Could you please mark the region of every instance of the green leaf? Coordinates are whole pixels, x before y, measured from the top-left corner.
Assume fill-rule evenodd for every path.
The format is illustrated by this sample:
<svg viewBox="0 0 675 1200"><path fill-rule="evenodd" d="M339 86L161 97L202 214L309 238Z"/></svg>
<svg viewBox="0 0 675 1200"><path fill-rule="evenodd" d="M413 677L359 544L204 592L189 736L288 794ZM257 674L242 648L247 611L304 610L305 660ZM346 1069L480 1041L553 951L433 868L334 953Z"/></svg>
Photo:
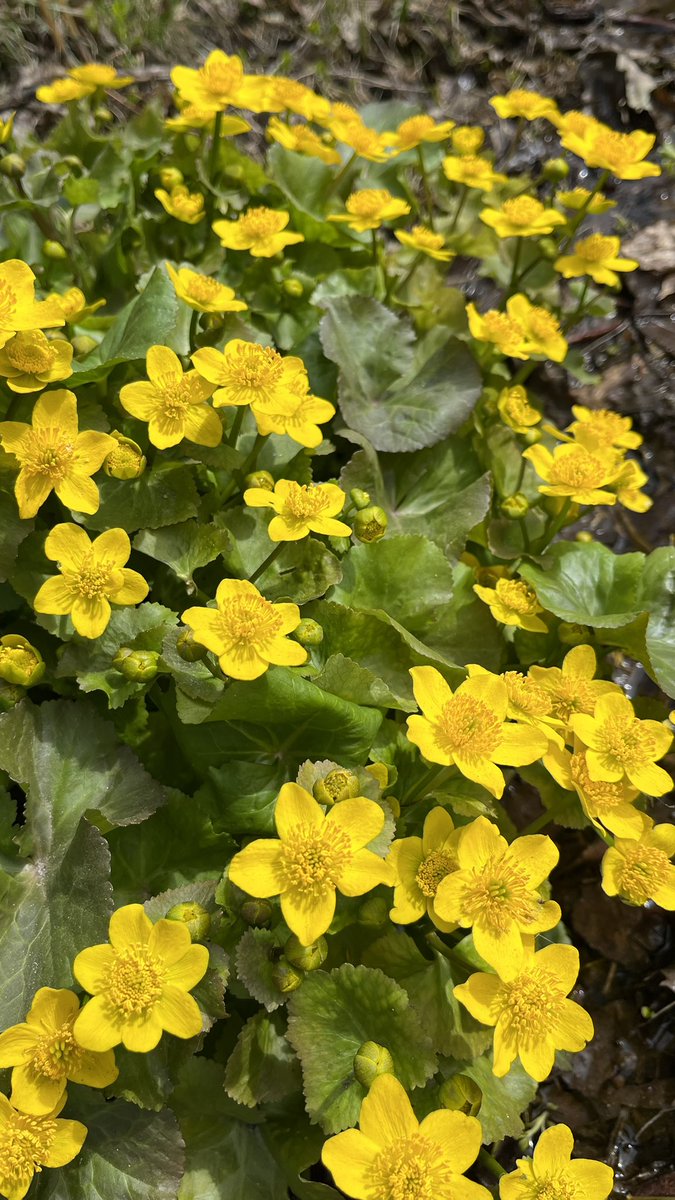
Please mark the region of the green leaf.
<svg viewBox="0 0 675 1200"><path fill-rule="evenodd" d="M96 513L84 522L87 528L100 531L118 526L130 532L140 529L154 529L175 524L195 516L197 512L198 498L191 468L187 465L173 462L157 464L136 480L118 480L102 476L98 480L101 502Z"/></svg>
<svg viewBox="0 0 675 1200"><path fill-rule="evenodd" d="M518 1138L523 1131L524 1126L520 1116L534 1100L538 1086L524 1070L519 1062L515 1063L504 1078L497 1078L492 1071L492 1056L485 1055L461 1065L460 1072L474 1081L481 1089L483 1097L477 1116L482 1126L484 1143L493 1143L507 1137Z"/></svg>
<svg viewBox="0 0 675 1200"><path fill-rule="evenodd" d="M415 707L409 670L415 664L415 659L400 633L378 616L328 601L320 601L305 612L322 626L323 640L318 647L313 648L312 659L321 669L313 681L319 686L356 703L380 703L376 696L388 692L390 706L413 712ZM361 674L352 671L355 665Z"/></svg>
<svg viewBox="0 0 675 1200"><path fill-rule="evenodd" d="M166 632L175 626L176 616L172 611L158 604L146 603L136 608L126 607L114 610L109 624L103 634L93 642L75 637L65 648L56 670L57 677L76 676L81 692L102 691L107 695L110 709L120 708L131 696L145 692L148 683L129 681L111 665L115 654L122 647L160 652Z"/></svg>
<svg viewBox="0 0 675 1200"><path fill-rule="evenodd" d="M326 314L321 323L321 338L326 356L340 367L339 408L348 426L365 436L378 451L410 451L434 445L459 428L470 414L480 393L480 375L468 348L442 327L433 330L415 345L413 332L409 324L373 299L357 296L347 296L327 301Z"/></svg>
<svg viewBox="0 0 675 1200"><path fill-rule="evenodd" d="M6 581L9 577L15 562L18 548L23 540L33 529L33 521L21 519L18 514L17 504L14 496L4 493L0 493L0 583Z"/></svg>
<svg viewBox="0 0 675 1200"><path fill-rule="evenodd" d="M278 958L280 948L277 936L271 930L254 928L246 931L238 943L236 953L236 972L239 980L254 999L270 1013L281 1007L286 997L280 992L274 981L273 974L275 958Z"/></svg>
<svg viewBox="0 0 675 1200"><path fill-rule="evenodd" d="M304 604L321 596L341 578L341 564L325 544L316 538L308 537L295 542L286 543L279 556L260 577L258 585L266 597L273 601L290 600L298 604ZM269 512L244 507L227 513L227 527L232 537L231 546L223 556L231 574L241 577L250 577L268 556L273 547L268 534Z"/></svg>
<svg viewBox="0 0 675 1200"><path fill-rule="evenodd" d="M675 699L675 548L663 547L654 551L647 557L642 582L642 594L644 606L649 612L646 634L646 644L653 673L659 685L671 698Z"/></svg>
<svg viewBox="0 0 675 1200"><path fill-rule="evenodd" d="M321 223L321 239L330 242L337 240L339 235L334 226L326 223L324 216L325 203L335 177L335 168L307 155L302 155L286 149L279 144L274 144L269 149L267 158L268 172L270 176L291 203L295 209L316 219L315 224ZM312 226L296 222L293 227L306 233Z"/></svg>
<svg viewBox="0 0 675 1200"><path fill-rule="evenodd" d="M332 591L330 599L338 603L378 615L384 613L419 638L430 637L444 606L451 602L453 587L453 574L451 566L438 546L426 538L418 535L386 538L378 542L353 546L343 561L343 580Z"/></svg>
<svg viewBox="0 0 675 1200"><path fill-rule="evenodd" d="M423 1086L436 1069L436 1058L431 1039L423 1029L405 991L379 970L346 964L330 972L318 971L308 975L289 1001L288 1038L301 1060L307 1111L326 1133L334 1133L357 1123L365 1089L353 1076L353 1060L361 1045L369 1039L388 1048L393 1058L396 1075L407 1089Z"/></svg>
<svg viewBox="0 0 675 1200"><path fill-rule="evenodd" d="M636 618L644 608L640 598L640 585L645 563L645 556L639 552L621 555L598 543L582 544L562 541L550 547L540 567L532 563L522 564L521 576L533 586L542 605L563 620L608 628L615 628L627 624Z"/></svg>
<svg viewBox="0 0 675 1200"><path fill-rule="evenodd" d="M313 682L318 686L336 696L354 703L387 709L394 708L410 712L414 711L416 706L410 694L402 697L393 692L384 680L362 665L340 653L329 656L319 673L313 677Z"/></svg>
<svg viewBox="0 0 675 1200"><path fill-rule="evenodd" d="M235 1048L228 1061L225 1074L225 1090L232 1099L248 1107L267 1102L280 1100L300 1089L300 1071L298 1061L285 1036L285 1021L280 1014L269 1015L263 1012L259 1012L247 1022L239 1035Z"/></svg>
<svg viewBox="0 0 675 1200"><path fill-rule="evenodd" d="M187 583L191 582L195 570L208 564L223 554L230 540L227 531L213 524L189 520L181 523L169 525L159 529L142 529L133 540L133 548L170 567L177 577Z"/></svg>

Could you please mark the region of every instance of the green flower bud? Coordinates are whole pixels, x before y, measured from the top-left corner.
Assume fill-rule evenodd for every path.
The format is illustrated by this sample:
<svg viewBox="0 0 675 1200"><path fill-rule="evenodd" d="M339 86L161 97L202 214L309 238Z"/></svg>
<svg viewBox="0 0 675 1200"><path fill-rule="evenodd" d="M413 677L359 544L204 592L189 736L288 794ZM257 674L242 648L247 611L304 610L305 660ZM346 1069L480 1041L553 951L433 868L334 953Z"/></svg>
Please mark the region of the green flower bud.
<svg viewBox="0 0 675 1200"><path fill-rule="evenodd" d="M95 110L94 115L97 120L103 123L111 123L114 119L112 112L104 105L99 105Z"/></svg>
<svg viewBox="0 0 675 1200"><path fill-rule="evenodd" d="M204 326L207 330L218 331L223 327L224 321L224 314L208 313L206 314L202 314L201 318Z"/></svg>
<svg viewBox="0 0 675 1200"><path fill-rule="evenodd" d="M347 769L338 768L332 770L322 779L317 781L313 787L313 796L320 803L330 806L345 799L358 796L360 792L360 786L357 776Z"/></svg>
<svg viewBox="0 0 675 1200"><path fill-rule="evenodd" d="M316 970L322 965L327 956L328 949L325 937L319 937L316 942L308 946L304 946L294 934L289 937L284 947L284 954L287 961L294 967L305 972Z"/></svg>
<svg viewBox="0 0 675 1200"><path fill-rule="evenodd" d="M211 923L211 916L203 906L196 902L183 902L173 906L166 915L166 919L184 924L188 929L193 942L203 941L209 934Z"/></svg>
<svg viewBox="0 0 675 1200"><path fill-rule="evenodd" d="M558 637L562 644L573 646L588 643L591 639L591 632L588 626L578 623L562 621L558 627Z"/></svg>
<svg viewBox="0 0 675 1200"><path fill-rule="evenodd" d="M0 171L5 175L9 177L20 178L24 174L26 167L26 163L23 157L17 153L9 153L0 160Z"/></svg>
<svg viewBox="0 0 675 1200"><path fill-rule="evenodd" d="M509 519L516 520L523 518L529 510L530 506L526 497L522 492L518 492L503 499L500 504L500 509L503 515Z"/></svg>
<svg viewBox="0 0 675 1200"><path fill-rule="evenodd" d="M115 655L112 661L113 668L122 674L130 682L150 682L156 677L158 670L159 653L153 651L137 650L127 647L121 647Z"/></svg>
<svg viewBox="0 0 675 1200"><path fill-rule="evenodd" d="M528 446L533 445L541 441L543 436L540 430L536 426L528 429L522 436L524 441Z"/></svg>
<svg viewBox="0 0 675 1200"><path fill-rule="evenodd" d="M54 240L46 240L43 244L42 249L45 257L55 260L65 260L67 257L67 251L62 244Z"/></svg>
<svg viewBox="0 0 675 1200"><path fill-rule="evenodd" d="M273 980L279 991L283 994L288 994L298 989L303 982L304 972L293 966L283 955L274 966L272 973Z"/></svg>
<svg viewBox="0 0 675 1200"><path fill-rule="evenodd" d="M275 484L274 478L269 471L263 469L259 469L245 476L244 482L246 488L261 488L273 492Z"/></svg>
<svg viewBox="0 0 675 1200"><path fill-rule="evenodd" d="M244 174L243 167L237 163L227 164L226 172L229 177L238 181L243 180Z"/></svg>
<svg viewBox="0 0 675 1200"><path fill-rule="evenodd" d="M371 504L371 498L368 492L359 488L350 489L350 498L355 507L359 510L367 509Z"/></svg>
<svg viewBox="0 0 675 1200"><path fill-rule="evenodd" d="M357 512L354 520L353 531L358 540L365 543L375 542L384 537L388 523L388 516L380 506L371 506Z"/></svg>
<svg viewBox="0 0 675 1200"><path fill-rule="evenodd" d="M8 683L21 688L28 688L38 683L45 674L45 664L39 652L22 636L9 634L0 638L0 679Z"/></svg>
<svg viewBox="0 0 675 1200"><path fill-rule="evenodd" d="M354 1058L353 1065L354 1075L357 1081L365 1088L369 1088L377 1077L384 1074L395 1074L393 1059L388 1049L381 1045L372 1041L367 1041L361 1045Z"/></svg>
<svg viewBox="0 0 675 1200"><path fill-rule="evenodd" d="M268 926L271 920L273 910L269 902L263 899L252 899L245 900L240 909L240 914L243 920L250 926L260 928Z"/></svg>
<svg viewBox="0 0 675 1200"><path fill-rule="evenodd" d="M497 415L498 411L498 398L499 394L496 389L488 388L483 391L481 399L482 408L486 415L493 416Z"/></svg>
<svg viewBox="0 0 675 1200"><path fill-rule="evenodd" d="M579 530L575 536L575 541L582 544L591 544L595 542L595 538L591 532L587 530Z"/></svg>
<svg viewBox="0 0 675 1200"><path fill-rule="evenodd" d="M204 660L208 652L206 647L202 644L196 641L192 630L187 627L183 627L180 632L177 639L176 650L180 658L186 662L195 662Z"/></svg>
<svg viewBox="0 0 675 1200"><path fill-rule="evenodd" d="M83 358L99 345L96 339L86 334L80 334L74 336L71 340L74 354L76 358Z"/></svg>
<svg viewBox="0 0 675 1200"><path fill-rule="evenodd" d="M110 452L103 464L104 470L107 475L120 480L129 480L139 478L145 470L147 462L140 446L133 440L114 430L111 435L118 443L116 448Z"/></svg>
<svg viewBox="0 0 675 1200"><path fill-rule="evenodd" d="M16 706L25 695L25 689L0 679L0 713L4 712L8 712Z"/></svg>
<svg viewBox="0 0 675 1200"><path fill-rule="evenodd" d="M293 632L293 638L302 645L309 646L319 645L323 640L323 629L319 623L309 618L305 618L300 621L300 623Z"/></svg>
<svg viewBox="0 0 675 1200"><path fill-rule="evenodd" d="M82 160L77 155L67 155L60 161L59 165L68 169L68 171L77 170L83 171L84 167Z"/></svg>
<svg viewBox="0 0 675 1200"><path fill-rule="evenodd" d="M569 176L570 170L568 162L561 156L556 158L548 159L543 165L542 174L545 179L552 182L557 182L561 181Z"/></svg>
<svg viewBox="0 0 675 1200"><path fill-rule="evenodd" d="M302 296L304 292L304 288L301 280L294 278L289 278L284 280L282 286L287 295L297 298Z"/></svg>
<svg viewBox="0 0 675 1200"><path fill-rule="evenodd" d="M382 897L370 895L361 905L358 910L358 920L360 924L370 927L378 927L383 925L388 922L389 918L390 903Z"/></svg>
<svg viewBox="0 0 675 1200"><path fill-rule="evenodd" d="M443 1107L454 1111L460 1111L471 1116L476 1116L482 1103L483 1095L479 1086L471 1079L464 1075L457 1075L442 1082L439 1091L439 1098Z"/></svg>
<svg viewBox="0 0 675 1200"><path fill-rule="evenodd" d="M170 189L183 183L184 179L182 172L176 167L172 166L166 166L160 169L159 175L162 186L166 189Z"/></svg>

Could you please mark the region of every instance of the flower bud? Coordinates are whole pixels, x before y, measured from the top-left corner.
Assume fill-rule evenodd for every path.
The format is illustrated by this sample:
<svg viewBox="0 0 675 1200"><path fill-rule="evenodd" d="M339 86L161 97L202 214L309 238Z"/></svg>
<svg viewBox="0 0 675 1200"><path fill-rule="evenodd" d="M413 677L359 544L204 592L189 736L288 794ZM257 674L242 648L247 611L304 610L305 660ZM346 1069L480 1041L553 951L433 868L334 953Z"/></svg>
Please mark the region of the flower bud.
<svg viewBox="0 0 675 1200"><path fill-rule="evenodd" d="M360 792L360 786L357 776L347 769L337 768L332 770L322 779L317 781L313 787L313 796L320 803L330 806L345 799L358 796Z"/></svg>
<svg viewBox="0 0 675 1200"><path fill-rule="evenodd" d="M201 315L202 324L207 330L216 331L220 330L223 326L224 322L224 314L211 313L207 313Z"/></svg>
<svg viewBox="0 0 675 1200"><path fill-rule="evenodd" d="M12 684L0 679L0 713L8 712L16 706L25 695L25 690L17 685Z"/></svg>
<svg viewBox="0 0 675 1200"><path fill-rule="evenodd" d="M245 476L244 483L246 488L261 488L273 492L275 484L274 478L269 471L263 469L259 469Z"/></svg>
<svg viewBox="0 0 675 1200"><path fill-rule="evenodd" d="M360 924L371 927L378 927L388 922L389 916L390 905L384 897L370 895L361 905L358 910L358 920Z"/></svg>
<svg viewBox="0 0 675 1200"><path fill-rule="evenodd" d="M538 443L542 438L542 433L538 428L534 427L528 429L522 436L525 443L529 446Z"/></svg>
<svg viewBox="0 0 675 1200"><path fill-rule="evenodd" d="M203 941L209 934L211 923L211 916L203 906L196 902L183 902L173 906L166 915L166 919L184 924L188 929L193 942Z"/></svg>
<svg viewBox="0 0 675 1200"><path fill-rule="evenodd" d="M81 171L84 169L84 165L81 159L75 155L67 155L60 161L59 166L65 167L69 170L77 170Z"/></svg>
<svg viewBox="0 0 675 1200"><path fill-rule="evenodd" d="M522 492L518 492L503 499L500 504L500 509L503 515L511 520L518 520L524 517L529 510L530 506L526 497Z"/></svg>
<svg viewBox="0 0 675 1200"><path fill-rule="evenodd" d="M304 972L293 966L283 955L274 965L272 973L272 977L275 984L279 991L283 994L288 994L296 990L301 986L304 976Z"/></svg>
<svg viewBox="0 0 675 1200"><path fill-rule="evenodd" d="M21 688L28 688L38 683L45 674L45 664L39 652L22 636L9 634L0 638L0 679L8 683Z"/></svg>
<svg viewBox="0 0 675 1200"><path fill-rule="evenodd" d="M119 672L130 682L150 682L156 677L158 670L159 653L153 651L135 650L128 647L121 647L115 655L112 661L113 668Z"/></svg>
<svg viewBox="0 0 675 1200"><path fill-rule="evenodd" d="M297 298L301 297L305 291L301 280L292 277L284 280L282 286L287 295Z"/></svg>
<svg viewBox="0 0 675 1200"><path fill-rule="evenodd" d="M104 105L99 105L95 110L94 115L97 120L103 123L111 123L114 119L112 112Z"/></svg>
<svg viewBox="0 0 675 1200"><path fill-rule="evenodd" d="M245 900L240 909L240 915L247 925L261 929L269 925L272 915L273 910L269 902L263 899L252 899Z"/></svg>
<svg viewBox="0 0 675 1200"><path fill-rule="evenodd" d="M159 175L161 183L164 188L169 190L182 184L184 180L183 174L177 167L171 166L167 166L160 169Z"/></svg>
<svg viewBox="0 0 675 1200"><path fill-rule="evenodd" d="M26 163L23 157L16 153L9 153L0 160L0 171L5 175L9 177L20 178L24 173L26 169Z"/></svg>
<svg viewBox="0 0 675 1200"><path fill-rule="evenodd" d="M591 544L595 542L595 538L591 532L587 530L579 530L575 536L575 541L582 544Z"/></svg>
<svg viewBox="0 0 675 1200"><path fill-rule="evenodd" d="M136 442L117 431L113 430L111 435L118 443L115 449L111 451L105 460L103 465L105 473L109 476L121 480L129 480L139 478L145 470L147 462L141 448Z"/></svg>
<svg viewBox="0 0 675 1200"><path fill-rule="evenodd" d="M377 1077L384 1074L395 1074L392 1056L387 1048L372 1041L367 1041L362 1044L354 1057L353 1065L354 1075L357 1081L364 1087L368 1089Z"/></svg>
<svg viewBox="0 0 675 1200"><path fill-rule="evenodd" d="M302 645L309 646L315 646L321 644L324 635L323 630L320 624L312 619L308 618L304 618L293 632L293 638Z"/></svg>
<svg viewBox="0 0 675 1200"><path fill-rule="evenodd" d="M243 180L244 176L244 168L238 163L232 163L227 165L226 172L229 177L236 180Z"/></svg>
<svg viewBox="0 0 675 1200"><path fill-rule="evenodd" d="M443 1107L454 1111L459 1111L471 1116L476 1116L482 1103L483 1095L479 1086L471 1079L464 1075L457 1075L442 1082L439 1091L439 1098Z"/></svg>
<svg viewBox="0 0 675 1200"><path fill-rule="evenodd" d="M395 819L399 819L401 812L401 806L398 798L393 795L387 795L382 798L389 806Z"/></svg>
<svg viewBox="0 0 675 1200"><path fill-rule="evenodd" d="M326 938L321 936L311 945L305 946L301 943L297 936L293 934L289 938L284 947L284 954L286 959L291 965L299 970L306 972L318 969L326 959L328 950Z"/></svg>
<svg viewBox="0 0 675 1200"><path fill-rule="evenodd" d="M186 662L193 662L202 661L206 656L208 652L206 647L202 644L196 641L192 630L187 627L183 627L179 633L176 644L176 650L180 658Z"/></svg>
<svg viewBox="0 0 675 1200"><path fill-rule="evenodd" d="M552 182L558 182L568 177L570 172L570 168L568 162L561 156L556 158L548 159L543 165L542 170L542 174L545 179Z"/></svg>
<svg viewBox="0 0 675 1200"><path fill-rule="evenodd" d="M359 510L367 509L371 504L371 498L368 492L359 488L355 488L350 490L350 498L355 507Z"/></svg>
<svg viewBox="0 0 675 1200"><path fill-rule="evenodd" d="M57 241L48 239L43 243L42 250L45 257L55 260L63 260L67 258L67 252L64 246Z"/></svg>
<svg viewBox="0 0 675 1200"><path fill-rule="evenodd" d="M357 512L354 520L353 531L358 540L365 543L375 542L384 537L388 523L388 516L380 506L371 506Z"/></svg>
<svg viewBox="0 0 675 1200"><path fill-rule="evenodd" d="M588 643L592 636L589 627L580 623L561 621L557 631L559 639L563 644L573 646Z"/></svg>
<svg viewBox="0 0 675 1200"><path fill-rule="evenodd" d="M366 772L374 778L382 791L387 787L389 780L389 769L386 763L380 762L375 762L365 767Z"/></svg>
<svg viewBox="0 0 675 1200"><path fill-rule="evenodd" d="M83 358L99 345L96 339L86 334L75 335L71 340L73 348L75 358Z"/></svg>

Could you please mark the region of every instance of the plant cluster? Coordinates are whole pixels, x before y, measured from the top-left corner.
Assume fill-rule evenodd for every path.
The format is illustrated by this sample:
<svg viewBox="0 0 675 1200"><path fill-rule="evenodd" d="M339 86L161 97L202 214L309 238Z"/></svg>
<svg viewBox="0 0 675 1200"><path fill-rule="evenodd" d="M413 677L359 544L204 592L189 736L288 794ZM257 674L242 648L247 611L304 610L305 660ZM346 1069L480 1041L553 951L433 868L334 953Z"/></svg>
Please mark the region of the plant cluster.
<svg viewBox="0 0 675 1200"><path fill-rule="evenodd" d="M133 79L99 63L76 67L36 92L55 114L45 138L16 140L11 119L1 124L0 420L0 707L1 1026L0 1195L181 1200L329 1200L489 1200L489 1189L465 1176L478 1162L506 1200L606 1200L614 1179L609 1166L575 1157L569 1128L553 1123L509 1175L494 1157L506 1137L533 1144L523 1118L560 1052L579 1053L594 1035L592 1018L573 996L580 966L549 882L560 854L547 825L582 827L605 844L601 886L618 904L675 906L675 827L651 815L672 782L662 763L673 741L664 694L675 696L674 549L618 554L571 527L594 505L645 512L652 502L630 418L577 405L562 430L548 420L534 371L548 360L579 378L584 368L567 340L580 321L612 312L621 273L634 270L610 224L618 182L659 174L647 133L622 134L533 92L514 91L491 102L503 121L546 121L559 133L561 153L532 178L495 161L485 131L383 102L358 112L285 77L247 74L239 58L214 51L200 68L175 66L173 106L137 100ZM633 701L610 675L615 648L641 661L659 688ZM538 791L544 813L522 829L509 802L520 777ZM476 283L453 288L447 281L467 261ZM591 171L589 188L574 185L580 163Z"/></svg>

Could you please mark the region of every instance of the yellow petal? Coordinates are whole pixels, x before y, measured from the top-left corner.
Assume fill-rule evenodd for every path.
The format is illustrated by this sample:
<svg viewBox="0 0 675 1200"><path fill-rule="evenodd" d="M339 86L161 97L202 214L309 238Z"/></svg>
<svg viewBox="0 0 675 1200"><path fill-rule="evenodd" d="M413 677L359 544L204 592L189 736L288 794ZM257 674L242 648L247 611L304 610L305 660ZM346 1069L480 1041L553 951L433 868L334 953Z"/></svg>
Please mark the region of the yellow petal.
<svg viewBox="0 0 675 1200"><path fill-rule="evenodd" d="M66 389L59 389L54 391L43 393L37 401L33 409L32 422L34 428L57 428L64 434L75 437L78 431L77 400L74 393Z"/></svg>
<svg viewBox="0 0 675 1200"><path fill-rule="evenodd" d="M128 535L121 527L108 530L96 537L92 545L97 558L106 560L115 566L123 567L131 554L131 543Z"/></svg>
<svg viewBox="0 0 675 1200"><path fill-rule="evenodd" d="M209 953L206 947L198 944L190 946L181 959L169 967L165 974L166 982L181 988L186 991L191 991L203 977L209 965Z"/></svg>
<svg viewBox="0 0 675 1200"><path fill-rule="evenodd" d="M147 945L153 927L141 904L135 903L118 908L111 916L109 928L109 934L110 942L116 951L120 951L138 944Z"/></svg>
<svg viewBox="0 0 675 1200"><path fill-rule="evenodd" d="M415 667L410 670L416 702L427 718L431 721L437 721L444 707L452 697L453 692L439 671L432 667Z"/></svg>
<svg viewBox="0 0 675 1200"><path fill-rule="evenodd" d="M148 938L148 949L150 953L159 957L165 966L170 966L178 962L184 955L192 944L189 929L181 922L165 919L161 919L153 925Z"/></svg>
<svg viewBox="0 0 675 1200"><path fill-rule="evenodd" d="M389 885L393 884L393 873L391 868L382 858L370 851L363 849L356 852L348 864L342 871L337 880L337 888L346 896L359 896L381 883Z"/></svg>
<svg viewBox="0 0 675 1200"><path fill-rule="evenodd" d="M350 1129L326 1140L321 1155L324 1164L331 1173L337 1186L349 1196L359 1200L371 1200L373 1192L373 1169L375 1160L381 1148L358 1130Z"/></svg>
<svg viewBox="0 0 675 1200"><path fill-rule="evenodd" d="M401 1083L393 1075L383 1074L375 1079L362 1104L359 1123L362 1133L379 1147L386 1147L412 1137L418 1132L418 1123L407 1094Z"/></svg>
<svg viewBox="0 0 675 1200"><path fill-rule="evenodd" d="M183 377L183 371L181 363L178 357L170 348L160 345L155 345L148 349L146 357L146 368L149 379L154 383L162 387L166 386L166 377L174 383L179 383Z"/></svg>
<svg viewBox="0 0 675 1200"><path fill-rule="evenodd" d="M495 1025L497 1019L495 1011L495 1002L502 988L501 980L495 975L480 972L471 975L465 984L457 985L453 990L455 996L477 1020L486 1025Z"/></svg>
<svg viewBox="0 0 675 1200"><path fill-rule="evenodd" d="M482 1144L482 1133L480 1123L476 1118L457 1111L438 1110L430 1114L420 1123L420 1136L428 1137L440 1147L444 1159L457 1174L462 1174L475 1162Z"/></svg>
<svg viewBox="0 0 675 1200"><path fill-rule="evenodd" d="M62 523L54 526L46 537L44 549L46 557L60 563L65 567L76 570L80 567L83 559L91 550L92 544L86 531L80 526L73 523Z"/></svg>
<svg viewBox="0 0 675 1200"><path fill-rule="evenodd" d="M279 636L267 643L261 651L265 659L272 665L287 666L297 666L302 665L308 660L308 651L298 643L284 636Z"/></svg>
<svg viewBox="0 0 675 1200"><path fill-rule="evenodd" d="M286 885L286 878L282 868L283 854L281 843L277 840L265 839L258 839L247 846L233 857L229 867L229 877L234 884L251 895L261 898L267 898L280 894Z"/></svg>
<svg viewBox="0 0 675 1200"><path fill-rule="evenodd" d="M33 474L25 470L20 470L15 485L15 493L21 519L29 519L35 516L39 509L52 491L52 482L48 478Z"/></svg>
<svg viewBox="0 0 675 1200"><path fill-rule="evenodd" d="M66 1080L65 1073L61 1078L52 1079L36 1073L32 1066L27 1067L19 1066L12 1071L12 1084L11 1101L14 1106L24 1112L39 1115L45 1115L52 1112L66 1088Z"/></svg>
<svg viewBox="0 0 675 1200"><path fill-rule="evenodd" d="M110 1050L122 1041L121 1026L111 1018L108 1000L102 996L96 995L84 1006L76 1020L73 1027L73 1034L77 1042L86 1049L99 1052L104 1052Z"/></svg>
<svg viewBox="0 0 675 1200"><path fill-rule="evenodd" d="M306 790L295 783L287 783L281 787L275 808L275 825L280 838L285 839L292 836L296 827L304 825L318 829L322 827L324 819L323 810L317 802Z"/></svg>
<svg viewBox="0 0 675 1200"><path fill-rule="evenodd" d="M77 955L73 964L73 974L84 990L95 996L105 987L108 974L115 961L115 951L110 944L106 943L86 948Z"/></svg>
<svg viewBox="0 0 675 1200"><path fill-rule="evenodd" d="M40 587L33 601L33 606L36 612L55 615L69 615L76 596L61 575L49 579Z"/></svg>
<svg viewBox="0 0 675 1200"><path fill-rule="evenodd" d="M54 489L61 502L67 507L74 511L90 515L98 510L100 501L98 488L91 478L83 475L78 475L73 472L56 484Z"/></svg>
<svg viewBox="0 0 675 1200"><path fill-rule="evenodd" d="M147 1016L135 1019L125 1023L121 1026L121 1040L127 1049L136 1053L147 1053L157 1047L162 1035L162 1026L156 1014L156 1010L161 1002L158 1002Z"/></svg>
<svg viewBox="0 0 675 1200"><path fill-rule="evenodd" d="M117 445L116 440L106 434L94 431L84 431L76 437L73 461L74 474L91 475L99 469L107 455L115 449Z"/></svg>
<svg viewBox="0 0 675 1200"><path fill-rule="evenodd" d="M346 799L334 805L327 814L326 821L329 826L346 834L355 850L367 845L379 835L383 828L385 820L384 810L373 801L362 797Z"/></svg>
<svg viewBox="0 0 675 1200"><path fill-rule="evenodd" d="M281 907L284 918L289 927L304 945L311 945L328 930L334 915L336 902L335 887L326 884L324 891L310 896L298 889L286 891L281 896Z"/></svg>
<svg viewBox="0 0 675 1200"><path fill-rule="evenodd" d="M122 586L111 595L112 602L119 605L134 605L144 600L148 594L149 590L148 584L138 572L125 567L121 569L123 578Z"/></svg>
<svg viewBox="0 0 675 1200"><path fill-rule="evenodd" d="M458 843L458 859L460 866L471 870L481 868L495 856L504 854L508 849L508 843L501 835L497 826L482 815L462 829Z"/></svg>
<svg viewBox="0 0 675 1200"><path fill-rule="evenodd" d="M188 410L185 417L184 426L184 437L198 445L214 447L221 443L223 429L220 418L216 412L206 404L198 404Z"/></svg>
<svg viewBox="0 0 675 1200"><path fill-rule="evenodd" d="M553 1175L557 1176L565 1172L569 1166L574 1144L574 1140L571 1130L564 1124L558 1124L544 1131L539 1138L533 1156L533 1164L539 1176Z"/></svg>
<svg viewBox="0 0 675 1200"><path fill-rule="evenodd" d="M521 725L514 722L502 725L500 741L498 748L494 753L494 757L497 762L504 765L515 766L526 765L541 757L548 751L548 738L539 730L530 725Z"/></svg>
<svg viewBox="0 0 675 1200"><path fill-rule="evenodd" d="M86 638L94 639L100 636L107 627L111 616L111 608L107 599L88 599L79 594L73 601L70 612L74 627L77 633Z"/></svg>
<svg viewBox="0 0 675 1200"><path fill-rule="evenodd" d="M175 1036L187 1039L198 1035L202 1029L202 1020L199 1007L193 997L180 988L172 984L165 984L162 990L161 998L154 1007L153 1014L167 1032Z"/></svg>
<svg viewBox="0 0 675 1200"><path fill-rule="evenodd" d="M567 1171L576 1193L586 1197L593 1197L593 1200L606 1200L612 1191L614 1183L614 1173L611 1167L603 1163L586 1159L578 1159L572 1161L568 1166Z"/></svg>
<svg viewBox="0 0 675 1200"><path fill-rule="evenodd" d="M543 1037L535 1041L518 1041L518 1047L520 1060L526 1072L537 1082L542 1082L549 1076L553 1068L555 1059L555 1050L550 1041Z"/></svg>
<svg viewBox="0 0 675 1200"><path fill-rule="evenodd" d="M87 1129L80 1121L61 1119L56 1122L56 1131L50 1144L48 1152L44 1160L46 1167L55 1168L64 1166L75 1158L80 1151L87 1135Z"/></svg>
<svg viewBox="0 0 675 1200"><path fill-rule="evenodd" d="M120 401L124 409L131 415L140 420L150 421L162 403L162 398L155 385L147 381L138 381L123 386L120 391Z"/></svg>
<svg viewBox="0 0 675 1200"><path fill-rule="evenodd" d="M27 1055L33 1050L39 1037L39 1032L25 1023L21 1023L9 1028L0 1035L0 1068L8 1068L22 1063Z"/></svg>
<svg viewBox="0 0 675 1200"><path fill-rule="evenodd" d="M444 808L437 806L429 812L424 822L422 841L422 848L425 856L435 850L441 848L446 840L454 831L454 824L451 816Z"/></svg>
<svg viewBox="0 0 675 1200"><path fill-rule="evenodd" d="M516 838L510 848L510 857L526 875L531 886L536 887L547 878L559 860L559 851L548 835L530 835Z"/></svg>
<svg viewBox="0 0 675 1200"><path fill-rule="evenodd" d="M108 1086L115 1081L119 1074L113 1050L102 1053L85 1052L74 1066L68 1071L68 1079L73 1082L85 1085L90 1087L103 1088Z"/></svg>

